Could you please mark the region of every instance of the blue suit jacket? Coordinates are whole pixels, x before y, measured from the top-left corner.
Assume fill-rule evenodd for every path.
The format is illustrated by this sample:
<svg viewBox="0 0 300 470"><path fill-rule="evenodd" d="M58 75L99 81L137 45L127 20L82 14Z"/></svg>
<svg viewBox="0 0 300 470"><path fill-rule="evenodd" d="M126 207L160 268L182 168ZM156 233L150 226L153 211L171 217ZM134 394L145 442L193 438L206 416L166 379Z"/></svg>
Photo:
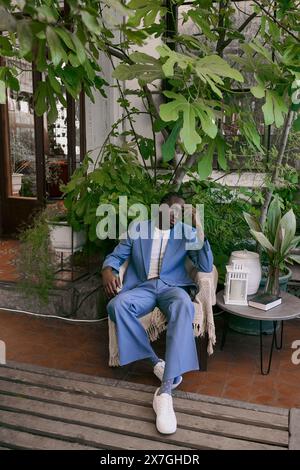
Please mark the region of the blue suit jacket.
<svg viewBox="0 0 300 470"><path fill-rule="evenodd" d="M186 256L189 256L198 270L204 272L211 272L213 268L213 257L209 243L206 239L200 250L197 245L196 230L191 226L178 222L171 230L165 253L163 259L160 274L160 279L170 286L188 286L194 284L186 272L185 263ZM145 233L146 230L150 236L147 238L132 236L129 228L126 239L121 240L112 253L105 258L102 269L108 266L112 267L114 270L119 271L121 265L129 258L129 264L123 282L123 291L136 287L147 280L149 270L154 226L150 221L144 221L136 223L132 228L136 232ZM197 249L192 249L194 244Z"/></svg>

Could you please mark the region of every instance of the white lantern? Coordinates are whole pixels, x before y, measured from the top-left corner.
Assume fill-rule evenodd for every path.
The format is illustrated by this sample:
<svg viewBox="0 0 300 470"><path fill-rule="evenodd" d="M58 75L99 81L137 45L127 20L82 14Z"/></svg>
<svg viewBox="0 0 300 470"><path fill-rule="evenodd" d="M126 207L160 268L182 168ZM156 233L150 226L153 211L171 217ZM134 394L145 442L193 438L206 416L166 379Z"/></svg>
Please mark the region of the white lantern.
<svg viewBox="0 0 300 470"><path fill-rule="evenodd" d="M247 297L248 281L248 275L249 271L242 265L234 262L230 265L226 266L226 276L224 298L224 303L234 305L248 305Z"/></svg>

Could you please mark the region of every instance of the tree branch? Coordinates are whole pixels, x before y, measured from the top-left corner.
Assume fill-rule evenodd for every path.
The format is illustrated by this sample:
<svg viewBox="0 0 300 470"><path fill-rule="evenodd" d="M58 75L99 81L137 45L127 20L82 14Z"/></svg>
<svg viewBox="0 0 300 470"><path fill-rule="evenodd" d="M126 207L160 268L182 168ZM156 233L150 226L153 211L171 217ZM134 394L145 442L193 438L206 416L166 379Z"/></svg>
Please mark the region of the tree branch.
<svg viewBox="0 0 300 470"><path fill-rule="evenodd" d="M247 26L257 15L258 14L254 12L249 16L248 17L237 30L238 32L242 32ZM233 38L229 39L227 39L227 40L223 42L222 47L223 51L233 40Z"/></svg>
<svg viewBox="0 0 300 470"><path fill-rule="evenodd" d="M222 0L220 1L219 10L219 14L218 25L217 29L219 33L219 36L216 47L216 51L221 57L224 49L223 45L225 38L226 33L226 29L224 27L224 14L222 10L226 8L228 6L229 0Z"/></svg>
<svg viewBox="0 0 300 470"><path fill-rule="evenodd" d="M199 153L195 153L193 154L188 156L184 164L177 167L176 174L175 172L173 183L175 192L176 191L178 191L182 183L184 177L189 169L196 163L200 156L200 154Z"/></svg>
<svg viewBox="0 0 300 470"><path fill-rule="evenodd" d="M283 25L280 21L278 21L276 17L270 13L269 12L265 7L261 5L259 1L255 0L251 0L270 18L281 28L285 31L291 36L299 42L300 42L300 39Z"/></svg>

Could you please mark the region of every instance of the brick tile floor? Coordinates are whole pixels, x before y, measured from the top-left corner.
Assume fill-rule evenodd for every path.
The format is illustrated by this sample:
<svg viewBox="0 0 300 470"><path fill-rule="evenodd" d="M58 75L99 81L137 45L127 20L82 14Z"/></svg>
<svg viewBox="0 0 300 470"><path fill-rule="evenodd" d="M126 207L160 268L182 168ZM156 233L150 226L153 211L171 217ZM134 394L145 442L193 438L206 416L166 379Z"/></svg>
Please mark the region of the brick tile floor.
<svg viewBox="0 0 300 470"><path fill-rule="evenodd" d="M0 310L0 339L6 341L7 351L7 359L15 361L68 370L88 374L121 379L145 384L158 385L158 381L152 374L151 366L144 361L138 362L122 368L108 368L108 346L107 321L95 324L74 323L48 318L41 318ZM300 339L300 320L286 321L283 351L274 351L274 356L271 373L265 377L260 375L259 364L259 337L248 336L229 331L225 348L222 352L217 344L214 355L208 359L208 372L190 372L185 375L181 390L275 406L300 407L300 365L293 365L291 361L291 345L294 340ZM164 334L154 345L158 355L163 356L164 348ZM217 334L220 339L223 321L221 317L216 317ZM266 343L269 344L271 337L264 337Z"/></svg>
<svg viewBox="0 0 300 470"><path fill-rule="evenodd" d="M20 277L16 269L15 261L18 251L19 241L11 239L0 239L0 281L13 281L13 282L17 281Z"/></svg>

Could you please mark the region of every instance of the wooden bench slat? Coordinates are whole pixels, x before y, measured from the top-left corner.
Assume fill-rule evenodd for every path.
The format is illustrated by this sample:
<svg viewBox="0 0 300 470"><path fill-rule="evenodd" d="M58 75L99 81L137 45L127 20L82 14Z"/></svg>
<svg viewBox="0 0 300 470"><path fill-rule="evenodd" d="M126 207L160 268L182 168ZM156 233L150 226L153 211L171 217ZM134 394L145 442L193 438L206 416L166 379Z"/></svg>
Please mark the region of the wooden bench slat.
<svg viewBox="0 0 300 470"><path fill-rule="evenodd" d="M15 395L37 400L59 404L80 409L93 410L101 413L132 418L154 422L154 414L152 409L148 407L98 398L87 396L82 396L79 403L77 395L69 392L61 391L56 391L34 386L5 381L0 379L0 393ZM197 416L188 415L180 412L177 415L178 426L184 428L211 433L237 438L241 437L247 440L286 446L288 445L288 431L285 431L242 424L231 421L218 420Z"/></svg>
<svg viewBox="0 0 300 470"><path fill-rule="evenodd" d="M285 447L273 446L266 444L253 442L194 431L186 429L178 428L175 434L168 436L160 435L156 430L154 423L109 415L105 415L92 411L85 411L54 404L41 402L20 397L1 395L1 399L0 408L6 410L28 412L42 417L46 417L61 422L71 422L74 424L84 424L119 433L136 437L144 436L144 437L181 446L188 444L190 448L203 449L277 449Z"/></svg>
<svg viewBox="0 0 300 470"><path fill-rule="evenodd" d="M56 421L31 415L0 410L0 421L3 427L12 427L24 432L33 431L39 434L53 438L62 438L69 441L75 441L81 444L91 446L100 449L117 449L140 450L186 450L188 447L181 447L170 444L156 442L148 439L136 438L134 440L129 436L93 428L91 427Z"/></svg>
<svg viewBox="0 0 300 470"><path fill-rule="evenodd" d="M68 442L61 440L50 438L29 433L1 427L0 430L0 444L8 446L14 449L22 449L45 450L94 450L95 448L88 446L81 445L73 442Z"/></svg>
<svg viewBox="0 0 300 470"><path fill-rule="evenodd" d="M59 390L67 390L71 392L102 397L113 400L148 406L152 401L152 393L108 386L85 382L81 382L61 377L55 377L24 371L17 370L4 367L0 367L0 377L7 380L29 384L37 385ZM178 398L174 396L174 408L178 411L189 414L234 421L279 429L288 429L288 417L281 415L239 408L233 408L227 406Z"/></svg>
<svg viewBox="0 0 300 470"><path fill-rule="evenodd" d="M67 370L61 370L25 363L21 364L10 360L4 367L18 370L27 371L49 376L60 377L77 381L106 385L141 391L154 394L156 387L154 386L114 379L110 378L84 374ZM179 398L194 400L198 402L205 402L215 404L226 405L231 407L240 408L257 411L286 416L288 421L289 411L287 408L274 407L267 405L258 404L218 397L204 395L188 392L184 392L180 390L176 390L175 393Z"/></svg>

